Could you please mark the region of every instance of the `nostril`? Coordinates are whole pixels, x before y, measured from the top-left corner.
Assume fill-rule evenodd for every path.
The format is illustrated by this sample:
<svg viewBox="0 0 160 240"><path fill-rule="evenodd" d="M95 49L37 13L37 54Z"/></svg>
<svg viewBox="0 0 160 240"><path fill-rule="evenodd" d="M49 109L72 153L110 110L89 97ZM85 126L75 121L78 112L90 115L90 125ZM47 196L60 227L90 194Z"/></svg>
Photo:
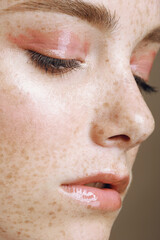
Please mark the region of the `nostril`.
<svg viewBox="0 0 160 240"><path fill-rule="evenodd" d="M126 135L122 135L124 134L120 135L116 135L108 138L107 140L110 140L113 141L111 140L116 141L121 141L126 142L130 141L130 138Z"/></svg>
<svg viewBox="0 0 160 240"><path fill-rule="evenodd" d="M101 128L100 129L98 125L93 125L93 127L91 129L90 134L92 141L98 145L102 146L103 147L111 147L128 148L132 142L132 140L128 134L113 134L116 133L120 132L122 133L123 129L122 131L118 129L113 132L110 132L107 128L106 132L105 129Z"/></svg>

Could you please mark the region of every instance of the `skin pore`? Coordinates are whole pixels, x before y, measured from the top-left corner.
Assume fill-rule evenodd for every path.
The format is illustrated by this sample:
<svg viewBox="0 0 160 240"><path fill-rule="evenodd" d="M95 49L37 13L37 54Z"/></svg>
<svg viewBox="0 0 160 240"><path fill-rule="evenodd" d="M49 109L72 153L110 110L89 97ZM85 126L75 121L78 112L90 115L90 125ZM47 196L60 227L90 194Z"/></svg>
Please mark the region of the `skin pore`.
<svg viewBox="0 0 160 240"><path fill-rule="evenodd" d="M71 8L72 1L65 1L71 4L64 13L56 5L46 10L24 9L22 4L20 9L14 5L29 1L34 9L38 1L2 0L0 4L0 109L0 240L7 240L108 240L112 226L117 216L120 211L100 211L80 204L64 195L59 191L61 184L101 172L106 173L111 172L121 176L130 175L130 183L132 178L132 168L139 146L152 132L154 128L154 120L142 96L140 89L135 80L134 75L140 76L147 83L153 61L160 47L159 31L160 27L160 0L88 0L81 2L95 6L103 5L113 16L114 23L112 27L109 21L103 20L100 28L98 21L87 21L80 13L79 17L74 13L67 14L67 10ZM50 62L51 58L68 60L67 67L61 66L58 71L50 66L46 68L46 61ZM123 202L127 190L121 196ZM7 11L3 9L12 9ZM64 61L60 63L64 65Z"/></svg>

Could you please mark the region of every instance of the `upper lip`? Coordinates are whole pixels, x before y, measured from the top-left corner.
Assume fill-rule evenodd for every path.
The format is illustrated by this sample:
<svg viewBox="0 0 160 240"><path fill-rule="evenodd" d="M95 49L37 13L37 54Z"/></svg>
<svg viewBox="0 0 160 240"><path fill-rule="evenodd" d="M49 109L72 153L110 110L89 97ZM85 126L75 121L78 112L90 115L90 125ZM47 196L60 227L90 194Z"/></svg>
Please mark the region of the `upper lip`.
<svg viewBox="0 0 160 240"><path fill-rule="evenodd" d="M129 179L129 175L121 176L116 174L110 173L98 173L98 174L85 177L79 179L70 183L61 184L63 185L61 186L70 185L84 185L86 184L99 182L101 183L108 184L109 186L109 188L113 189L120 193L123 193L126 189L129 183L130 177Z"/></svg>

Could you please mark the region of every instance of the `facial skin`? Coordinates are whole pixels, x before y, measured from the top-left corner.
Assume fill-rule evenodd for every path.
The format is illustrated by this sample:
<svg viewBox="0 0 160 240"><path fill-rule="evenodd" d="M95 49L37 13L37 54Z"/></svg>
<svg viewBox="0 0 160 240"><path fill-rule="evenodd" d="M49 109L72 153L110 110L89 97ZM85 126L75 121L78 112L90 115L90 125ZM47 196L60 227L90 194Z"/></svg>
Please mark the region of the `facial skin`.
<svg viewBox="0 0 160 240"><path fill-rule="evenodd" d="M154 56L159 50L160 44L143 40L146 35L154 29L160 26L160 0L116 0L88 0L87 2L95 5L102 4L113 13L117 14L119 21L117 26L113 32L104 31L84 21L66 14L40 11L0 14L0 153L0 240L81 240L105 240L109 239L111 228L119 212L104 212L86 207L65 196L59 192L59 187L63 183L87 176L97 172L113 172L120 175L130 175L130 182L132 168L139 146L152 132L154 128L154 120L133 77L134 73L147 80ZM26 51L32 44L33 51L38 51L44 55L48 54L51 58L67 58L80 60L82 64L77 70L64 72L63 76L56 74L47 73L32 62ZM23 1L8 0L0 2L0 9L6 8ZM66 43L67 39L71 44L70 48ZM122 195L123 200L126 193ZM44 39L41 43L39 39Z"/></svg>

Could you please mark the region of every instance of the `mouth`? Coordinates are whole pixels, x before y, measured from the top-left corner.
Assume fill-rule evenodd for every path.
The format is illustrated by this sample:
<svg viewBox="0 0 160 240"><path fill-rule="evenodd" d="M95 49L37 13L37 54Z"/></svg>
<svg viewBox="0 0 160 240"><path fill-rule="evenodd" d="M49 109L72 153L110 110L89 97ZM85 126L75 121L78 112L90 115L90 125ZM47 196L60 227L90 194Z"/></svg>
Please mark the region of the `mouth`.
<svg viewBox="0 0 160 240"><path fill-rule="evenodd" d="M84 185L84 186L95 187L93 188L104 189L112 189L113 188L111 184L107 184L100 182L94 182L96 183L92 182L94 183L89 183Z"/></svg>
<svg viewBox="0 0 160 240"><path fill-rule="evenodd" d="M125 191L129 183L129 176L119 176L114 174L108 173L110 174L99 173L99 174L81 179L77 181L75 181L71 183L66 183L61 185L61 189L64 194L68 196L82 204L92 208L95 209L106 211L115 211L120 209L122 204L122 201L121 196Z"/></svg>

